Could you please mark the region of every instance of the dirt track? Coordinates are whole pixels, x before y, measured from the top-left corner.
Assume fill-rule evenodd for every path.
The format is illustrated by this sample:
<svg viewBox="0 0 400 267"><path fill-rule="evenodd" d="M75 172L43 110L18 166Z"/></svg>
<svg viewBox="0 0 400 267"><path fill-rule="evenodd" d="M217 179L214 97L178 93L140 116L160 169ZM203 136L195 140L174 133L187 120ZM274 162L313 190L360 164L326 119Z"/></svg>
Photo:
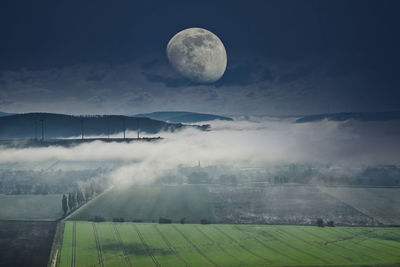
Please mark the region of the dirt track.
<svg viewBox="0 0 400 267"><path fill-rule="evenodd" d="M82 205L65 217L60 220L58 224L57 230L55 238L55 243L53 253L50 257L51 257L51 267L55 267L57 262L57 258L61 245L63 231L64 233L65 221L67 220L81 209L83 208L93 201L99 197L112 189L114 187L111 187Z"/></svg>

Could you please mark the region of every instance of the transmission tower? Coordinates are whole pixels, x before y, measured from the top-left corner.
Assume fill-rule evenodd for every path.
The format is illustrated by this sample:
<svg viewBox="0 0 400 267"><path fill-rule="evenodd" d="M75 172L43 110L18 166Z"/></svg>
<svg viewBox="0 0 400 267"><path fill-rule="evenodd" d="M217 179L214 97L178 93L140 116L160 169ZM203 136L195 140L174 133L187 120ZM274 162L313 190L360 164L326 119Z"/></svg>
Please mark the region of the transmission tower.
<svg viewBox="0 0 400 267"><path fill-rule="evenodd" d="M44 121L43 116L40 120L41 124L41 133L42 135L41 140L44 141Z"/></svg>
<svg viewBox="0 0 400 267"><path fill-rule="evenodd" d="M124 141L125 139L126 135L125 137L126 131L126 119L127 118L123 117L123 137Z"/></svg>
<svg viewBox="0 0 400 267"><path fill-rule="evenodd" d="M137 139L141 138L140 137L140 121L138 117L137 122Z"/></svg>
<svg viewBox="0 0 400 267"><path fill-rule="evenodd" d="M83 141L84 137L84 132L83 123L83 119L82 116L80 120L81 128L81 138Z"/></svg>
<svg viewBox="0 0 400 267"><path fill-rule="evenodd" d="M34 124L35 136L35 140L39 139L38 138L37 133L38 135L37 130L37 120L35 117Z"/></svg>

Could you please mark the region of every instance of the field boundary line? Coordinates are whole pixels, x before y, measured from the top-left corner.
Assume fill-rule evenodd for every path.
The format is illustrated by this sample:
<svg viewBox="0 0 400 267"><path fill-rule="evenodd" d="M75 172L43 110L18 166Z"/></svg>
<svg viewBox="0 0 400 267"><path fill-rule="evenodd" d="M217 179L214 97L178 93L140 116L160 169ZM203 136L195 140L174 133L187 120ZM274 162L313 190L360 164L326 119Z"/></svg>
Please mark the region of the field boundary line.
<svg viewBox="0 0 400 267"><path fill-rule="evenodd" d="M95 238L96 248L98 257L98 261L100 266L104 266L103 260L102 257L101 247L96 226L94 222L92 222L93 233Z"/></svg>
<svg viewBox="0 0 400 267"><path fill-rule="evenodd" d="M361 242L365 240L365 239L363 240L358 241L360 242L352 242L357 245L365 248L369 250L376 251L377 248L376 247L374 248L375 247L370 247L364 244L361 244ZM384 250L384 254L386 254L396 258L400 256L397 254L393 254ZM386 249L388 248L382 247L380 248L385 249ZM379 242L378 245L380 245Z"/></svg>
<svg viewBox="0 0 400 267"><path fill-rule="evenodd" d="M381 218L379 218L379 219L374 216L369 211L359 207L357 207L352 203L348 203L351 201L346 201L338 196L322 187L317 186L318 190L327 195L328 195L337 200L352 208L368 218L372 219L372 221L375 221L383 225L388 225L382 221L381 222ZM347 188L351 188L353 187L349 187Z"/></svg>
<svg viewBox="0 0 400 267"><path fill-rule="evenodd" d="M360 243L362 242L368 239L369 238L364 238L366 239L359 239L358 242L354 241L352 242L362 247L366 248L370 250L374 250L375 249L363 244ZM376 240L375 239L375 243L379 245L384 249L394 249L398 250L400 248L396 248L391 246L386 246L386 244L382 244L382 243ZM398 254L392 254L391 252L387 252L386 250L383 252L389 255L394 257L398 257ZM350 235L354 234L345 229L342 229L343 231L349 233ZM370 231L365 231L366 233L370 233L375 232L372 230ZM354 236L361 237L362 237L362 234L358 234Z"/></svg>
<svg viewBox="0 0 400 267"><path fill-rule="evenodd" d="M87 202L80 206L65 217L64 218L60 218L57 220L59 223L61 231L58 234L57 232L55 237L56 243L55 248L51 255L52 259L51 267L55 267L57 266L58 256L59 255L61 254L61 250L64 231L65 222L82 208L83 208L104 194L109 191L114 187L112 186L110 187Z"/></svg>
<svg viewBox="0 0 400 267"><path fill-rule="evenodd" d="M60 220L65 221L69 220L72 216L73 216L89 205L91 205L91 203L95 202L95 200L99 198L114 188L114 186L111 186L105 190L91 199L85 203L78 207L65 217ZM72 222L74 219L72 217ZM79 220L80 219L76 220L79 221Z"/></svg>
<svg viewBox="0 0 400 267"><path fill-rule="evenodd" d="M201 256L202 256L208 261L215 266L220 266L217 264L201 251L197 246L174 225L171 226L188 242Z"/></svg>
<svg viewBox="0 0 400 267"><path fill-rule="evenodd" d="M375 237L373 238L378 239L374 241L381 245L391 249L395 249L400 250L400 247L396 247L388 244L386 244L382 242L384 240Z"/></svg>
<svg viewBox="0 0 400 267"><path fill-rule="evenodd" d="M109 191L114 187L112 186L107 189L87 202L80 206L69 214L66 217L57 219L60 230L60 231L56 232L54 238L56 242L54 249L51 253L50 257L52 258L51 263L51 267L55 267L60 264L57 261L62 259L58 256L61 255L61 250L63 239L64 230L65 226L65 222L82 208L83 208L105 193Z"/></svg>
<svg viewBox="0 0 400 267"><path fill-rule="evenodd" d="M351 239L353 238L348 238L350 239L343 239L332 241L326 241L325 240L324 245L332 244L345 250L352 251L353 253L357 253L365 257L369 258L373 260L380 260L376 258L369 255L365 254L361 252L353 251L355 250L351 248L347 248L342 246L338 244L336 244L337 242L346 241ZM306 229L299 229L304 232L306 232L305 233L315 237L319 239L324 240L323 237L319 236L320 235L313 233L309 233L311 232L304 230Z"/></svg>
<svg viewBox="0 0 400 267"><path fill-rule="evenodd" d="M54 247L52 251L51 250L50 260L50 264L47 265L50 267L56 267L58 262L60 266L61 260L61 252L63 240L63 236L65 227L65 222L59 222L56 227L56 231L54 241Z"/></svg>
<svg viewBox="0 0 400 267"><path fill-rule="evenodd" d="M360 232L362 233L357 233L351 232L344 228L341 228L341 232L339 232L343 238L347 240L346 234L343 234L343 232L344 232L350 235L348 238L349 239L357 240L355 239L362 237L362 235L368 234L374 232L370 230L364 231ZM333 228L331 229L337 233L338 233L337 229L335 228Z"/></svg>
<svg viewBox="0 0 400 267"><path fill-rule="evenodd" d="M172 245L164 235L159 229L156 224L153 224L153 226L155 229L159 234L163 240L172 252L185 264L185 266L189 267L189 266L186 262L180 255L178 252Z"/></svg>
<svg viewBox="0 0 400 267"><path fill-rule="evenodd" d="M287 255L282 253L278 250L266 244L260 240L255 236L251 235L238 227L237 228L237 229L250 237L266 248L282 256L294 261L294 263L298 263L299 262L295 259ZM272 236L271 237L276 241L281 242L278 239Z"/></svg>
<svg viewBox="0 0 400 267"><path fill-rule="evenodd" d="M113 225L114 231L118 241L120 244L121 249L123 253L125 260L130 267L132 267L132 265L128 256L127 253L126 249L121 237L118 229L115 222Z"/></svg>
<svg viewBox="0 0 400 267"><path fill-rule="evenodd" d="M219 247L223 253L224 252L227 255L237 260L242 265L247 265L239 259L233 255L231 254L227 251L217 242L213 240L213 239L200 229L198 225L194 225L194 228L197 230L211 242Z"/></svg>
<svg viewBox="0 0 400 267"><path fill-rule="evenodd" d="M311 246L319 249L320 248L311 242L309 242L298 236L296 234L290 233L282 229L279 229L283 232L290 236L294 237L294 238ZM352 260L352 259L349 258L341 255L339 253L338 256L350 262L351 264Z"/></svg>
<svg viewBox="0 0 400 267"><path fill-rule="evenodd" d="M220 229L215 225L213 227L228 238L232 242L236 244L244 250L246 251L252 255L258 258L264 260L262 261L269 263L267 264L272 264L272 262L268 259L264 257L253 252L241 244L237 240L233 239L230 235Z"/></svg>
<svg viewBox="0 0 400 267"><path fill-rule="evenodd" d="M64 238L65 224L65 223L66 222L63 222L59 224L60 228L60 233L58 233L58 242L57 240L58 247L57 247L54 255L53 256L53 260L51 267L56 267L58 262L59 262L61 266L62 252Z"/></svg>
<svg viewBox="0 0 400 267"><path fill-rule="evenodd" d="M357 238L362 237L364 235L372 233L374 233L377 231L373 230L361 231L361 233L357 233L357 234L351 232L346 229L341 229L345 232L349 234L350 234L351 238L349 239L355 239L356 236ZM375 240L375 242L382 246L392 249L400 249L399 247L397 247L386 244L383 243L378 240Z"/></svg>
<svg viewBox="0 0 400 267"><path fill-rule="evenodd" d="M287 242L283 240L282 239L282 238L275 236L282 244L284 244L290 248L291 248L305 255L307 255L311 257L312 258L319 260L324 263L327 264L333 264L329 262L324 260L319 257L305 251L294 246L293 246ZM275 228L275 232L279 234L279 230L278 232ZM264 231L264 233L267 233L267 235L272 235L268 233Z"/></svg>
<svg viewBox="0 0 400 267"><path fill-rule="evenodd" d="M161 266L153 254L150 247L148 245L145 241L142 235L137 226L133 223L132 226L136 231L138 236L140 239L142 243L145 247L149 256L150 256L153 261L153 262L156 266L161 267Z"/></svg>
<svg viewBox="0 0 400 267"><path fill-rule="evenodd" d="M76 222L73 222L72 241L72 254L71 267L75 267L76 265Z"/></svg>

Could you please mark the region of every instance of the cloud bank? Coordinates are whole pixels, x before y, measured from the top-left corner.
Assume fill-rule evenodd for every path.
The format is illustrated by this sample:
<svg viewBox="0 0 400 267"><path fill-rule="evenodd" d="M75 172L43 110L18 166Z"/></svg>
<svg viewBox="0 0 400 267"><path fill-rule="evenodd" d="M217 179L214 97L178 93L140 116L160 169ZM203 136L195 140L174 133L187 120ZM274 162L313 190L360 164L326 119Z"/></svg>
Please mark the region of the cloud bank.
<svg viewBox="0 0 400 267"><path fill-rule="evenodd" d="M232 165L240 168L255 167L264 167L271 164L294 163L329 164L346 168L363 167L380 164L399 164L400 154L400 122L396 121L386 122L359 122L351 121L343 122L323 121L311 123L294 123L290 120L282 120L267 118L258 118L258 121L239 120L233 121L218 121L210 122L212 130L207 132L190 129L183 130L177 133L160 133L165 138L156 142L106 143L98 141L87 143L70 148L60 147L32 148L16 149L0 148L0 163L27 162L38 162L56 159L62 161L121 161L123 166L118 168L110 175L115 184L135 183L151 181L161 175L166 171L182 166L195 166L200 160L202 166L221 165Z"/></svg>
<svg viewBox="0 0 400 267"><path fill-rule="evenodd" d="M373 79L374 73L365 74L356 72L348 73L338 73L335 69L342 69L335 61L305 60L265 60L257 58L239 57L230 56L226 72L220 80L213 84L198 84L190 82L174 72L163 54L147 55L125 64L80 64L41 70L28 70L0 71L0 111L15 113L39 111L72 114L134 114L165 110L176 111L184 110L189 111L214 113L222 115L255 114L271 114L275 115L306 114L351 111L379 111L396 110L398 105L395 89L384 90L384 84L379 84Z"/></svg>

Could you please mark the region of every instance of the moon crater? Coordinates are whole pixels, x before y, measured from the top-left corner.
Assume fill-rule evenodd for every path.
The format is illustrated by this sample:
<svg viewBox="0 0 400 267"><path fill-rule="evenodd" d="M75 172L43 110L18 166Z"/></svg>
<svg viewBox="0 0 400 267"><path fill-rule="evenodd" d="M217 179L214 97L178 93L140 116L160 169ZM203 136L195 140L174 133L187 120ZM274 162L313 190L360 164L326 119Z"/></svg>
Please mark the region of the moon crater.
<svg viewBox="0 0 400 267"><path fill-rule="evenodd" d="M167 53L168 59L172 66L183 76L197 83L211 83L220 79L225 71L227 63L227 57L224 45L220 39L213 33L207 30L199 28L189 28L178 33L172 37L167 46Z"/></svg>

